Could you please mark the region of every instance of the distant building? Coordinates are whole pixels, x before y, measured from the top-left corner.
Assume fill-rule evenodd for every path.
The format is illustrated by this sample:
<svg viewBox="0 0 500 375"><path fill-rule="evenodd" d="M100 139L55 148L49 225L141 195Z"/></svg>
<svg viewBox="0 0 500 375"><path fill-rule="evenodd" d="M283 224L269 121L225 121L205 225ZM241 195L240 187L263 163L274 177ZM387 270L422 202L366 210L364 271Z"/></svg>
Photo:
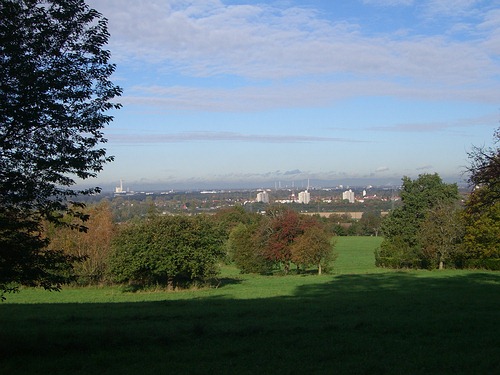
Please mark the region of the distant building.
<svg viewBox="0 0 500 375"><path fill-rule="evenodd" d="M350 204L355 202L355 198L354 193L350 188L348 191L343 192L342 196L343 200L348 200Z"/></svg>
<svg viewBox="0 0 500 375"><path fill-rule="evenodd" d="M126 192L123 187L123 180L120 180L120 185L116 187L115 188L115 194L122 194L126 193Z"/></svg>
<svg viewBox="0 0 500 375"><path fill-rule="evenodd" d="M298 197L298 203L309 204L310 200L310 194L307 189L306 191L299 192Z"/></svg>
<svg viewBox="0 0 500 375"><path fill-rule="evenodd" d="M267 191L263 191L258 193L256 198L256 202L269 203L269 193L268 195Z"/></svg>

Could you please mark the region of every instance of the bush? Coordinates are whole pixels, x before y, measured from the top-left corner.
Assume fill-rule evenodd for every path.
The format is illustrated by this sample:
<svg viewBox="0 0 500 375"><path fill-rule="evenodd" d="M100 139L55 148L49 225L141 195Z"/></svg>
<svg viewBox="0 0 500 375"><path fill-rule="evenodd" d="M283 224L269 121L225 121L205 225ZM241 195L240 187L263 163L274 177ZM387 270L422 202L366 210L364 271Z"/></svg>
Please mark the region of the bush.
<svg viewBox="0 0 500 375"><path fill-rule="evenodd" d="M258 232L258 225L252 225L238 224L231 232L227 243L227 247L229 256L234 262L239 269L241 273L257 273L266 274L271 272L273 268L273 263L265 259L262 254L262 250L258 245L259 241L257 240Z"/></svg>
<svg viewBox="0 0 500 375"><path fill-rule="evenodd" d="M384 240L379 248L375 250L375 263L377 267L394 268L418 268L421 266L421 262L414 249L409 246L403 238L399 237L394 237L391 242Z"/></svg>
<svg viewBox="0 0 500 375"><path fill-rule="evenodd" d="M204 282L213 277L218 273L217 265L219 260L224 256L223 247L224 238L223 233L207 216L186 217L182 216L174 217L158 217L130 224L124 227L117 236L113 244L114 251L110 260L110 272L115 281L135 283L143 286L157 284L166 285L170 287L178 286L198 281Z"/></svg>
<svg viewBox="0 0 500 375"><path fill-rule="evenodd" d="M497 271L500 271L500 259L498 258L493 258L489 259L469 259L465 260L465 267L471 269L485 269Z"/></svg>

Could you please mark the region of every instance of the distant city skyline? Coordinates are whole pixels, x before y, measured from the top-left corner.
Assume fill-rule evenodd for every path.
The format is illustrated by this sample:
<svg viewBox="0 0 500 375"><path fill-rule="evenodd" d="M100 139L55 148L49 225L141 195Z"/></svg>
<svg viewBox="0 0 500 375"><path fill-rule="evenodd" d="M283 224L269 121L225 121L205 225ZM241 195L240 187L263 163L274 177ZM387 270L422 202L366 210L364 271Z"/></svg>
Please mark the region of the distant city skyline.
<svg viewBox="0 0 500 375"><path fill-rule="evenodd" d="M152 0L144 2L129 0L86 1L108 18L111 37L108 47L117 66L113 81L123 87L122 109L114 113L115 119L105 131L108 142L105 146L115 161L105 166L97 179L83 181L84 185L97 185L110 192L123 180L125 185L137 189L271 187L278 181L288 184L309 179L347 185L399 185L402 177L437 172L446 181L463 181L468 151L474 146L490 145L500 119L500 1L415 0L287 1Z"/></svg>

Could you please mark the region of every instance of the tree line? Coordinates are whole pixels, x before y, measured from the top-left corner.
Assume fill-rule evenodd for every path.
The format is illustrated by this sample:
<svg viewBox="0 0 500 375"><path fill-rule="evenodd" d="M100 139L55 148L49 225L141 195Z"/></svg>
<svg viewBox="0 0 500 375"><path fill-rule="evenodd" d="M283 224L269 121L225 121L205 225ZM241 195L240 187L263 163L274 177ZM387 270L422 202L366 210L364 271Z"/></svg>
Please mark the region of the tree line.
<svg viewBox="0 0 500 375"><path fill-rule="evenodd" d="M402 205L391 212L382 224L384 240L376 253L376 264L381 267L404 268L481 268L500 270L500 147L492 148L476 147L468 154L471 161L468 171L470 184L474 187L463 203L458 193L457 184L445 184L437 174L424 174L413 180L407 177L403 178L403 185L401 193ZM495 145L500 142L500 127L494 134Z"/></svg>
<svg viewBox="0 0 500 375"><path fill-rule="evenodd" d="M196 283L207 283L216 278L221 263L233 263L244 273L255 273L268 274L278 272L289 273L294 264L294 272L305 272L315 266L317 273L327 272L334 259L332 236L331 230L315 217L302 215L284 206L271 206L265 214L251 213L238 206L221 210L214 215L201 214L190 216L186 215L162 216L153 211L146 217L133 219L125 223L116 224L113 220L111 207L108 201L103 201L98 204L90 206L84 211L89 215L86 233L72 230L70 226L57 226L47 220L45 233L50 237L49 251L64 249L65 254L80 259L66 276L81 285L100 283L123 283L139 286L161 285L170 288L187 286ZM67 215L66 220L76 220Z"/></svg>

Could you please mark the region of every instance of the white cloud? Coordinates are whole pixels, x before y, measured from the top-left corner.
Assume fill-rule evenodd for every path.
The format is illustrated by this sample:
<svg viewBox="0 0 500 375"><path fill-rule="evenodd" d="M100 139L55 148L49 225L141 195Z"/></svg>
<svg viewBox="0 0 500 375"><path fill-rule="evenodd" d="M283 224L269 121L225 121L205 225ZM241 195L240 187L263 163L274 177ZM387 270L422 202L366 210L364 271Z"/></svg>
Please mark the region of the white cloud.
<svg viewBox="0 0 500 375"><path fill-rule="evenodd" d="M425 6L425 12L427 16L449 16L465 16L463 15L471 16L472 13L476 13L479 11L474 7L482 1L480 0L429 0Z"/></svg>
<svg viewBox="0 0 500 375"><path fill-rule="evenodd" d="M221 74L231 74L252 79L275 79L313 75L350 74L371 76L381 74L391 77L403 77L432 81L459 82L486 79L491 75L499 72L499 68L475 43L453 42L440 37L422 37L402 41L389 35L377 36L363 35L360 25L325 20L309 9L295 8L282 9L263 5L226 6L218 1L191 1L187 7L184 2L154 1L142 2L119 0L96 4L104 13L109 12L112 50L116 58L124 61L131 58L155 64L162 64L165 69L174 69L191 76L211 76ZM440 9L448 9L449 2L444 1Z"/></svg>
<svg viewBox="0 0 500 375"><path fill-rule="evenodd" d="M138 74L145 70L156 77L149 82L133 87L126 80L119 83L125 87L125 93L121 100L122 104L145 104L164 109L223 111L250 111L302 106L329 106L333 101L358 96L391 96L429 100L462 100L489 103L500 102L499 77L500 34L499 30L500 12L494 10L479 12L473 0L434 0L416 4L410 0L364 0L369 4L414 6L429 15L427 9L434 9L434 14L462 13L466 10L481 14L482 23L476 27L457 21L454 27L471 38L454 39L448 35L415 35L410 31L403 37L396 33L367 34L360 24L339 20L328 20L309 8L280 8L269 5L226 5L217 0L151 0L144 2L130 0L88 1L108 17L111 35L110 48L119 67L134 66ZM222 85L209 88L198 83L200 77L229 77L237 77L242 83L226 88ZM193 86L174 85L167 77L178 74L193 79Z"/></svg>

